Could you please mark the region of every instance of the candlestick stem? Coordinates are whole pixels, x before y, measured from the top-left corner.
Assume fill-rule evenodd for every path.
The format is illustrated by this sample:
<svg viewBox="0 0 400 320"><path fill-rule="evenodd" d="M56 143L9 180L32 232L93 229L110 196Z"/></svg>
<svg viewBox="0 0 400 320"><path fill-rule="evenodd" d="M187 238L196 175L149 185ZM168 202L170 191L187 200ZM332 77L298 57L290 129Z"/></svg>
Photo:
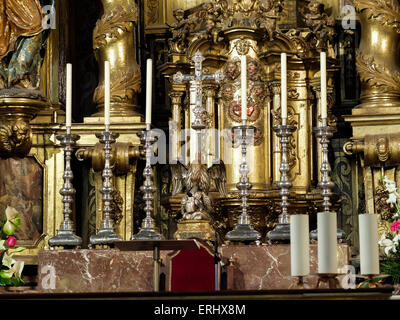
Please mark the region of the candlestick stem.
<svg viewBox="0 0 400 320"><path fill-rule="evenodd" d="M70 134L70 128L67 127L67 133L56 137L64 148L65 167L63 176L64 184L60 192L63 198L63 209L64 219L57 231L57 235L49 239L49 243L50 247L74 248L75 247L79 248L82 243L82 239L75 235L75 226L72 217L72 207L76 191L73 187L72 183L73 177L73 172L71 168L71 162L73 147L80 138L80 135Z"/></svg>
<svg viewBox="0 0 400 320"><path fill-rule="evenodd" d="M290 189L292 185L289 178L290 165L288 159L288 149L290 138L295 131L297 127L291 125L282 125L273 127L273 129L277 135L280 139L281 145L281 164L280 168L281 176L278 186L281 190L280 193L282 201L281 202L282 210L280 216L279 214L278 223L275 228L275 229L268 233L268 237L270 241L275 242L285 242L285 243L290 241L290 228L288 210L289 203L288 199L290 194Z"/></svg>
<svg viewBox="0 0 400 320"><path fill-rule="evenodd" d="M242 211L239 217L238 222L235 226L235 228L227 234L226 239L229 241L238 241L247 243L256 241L258 243L261 236L252 226L249 220L248 215L248 207L249 191L252 187L252 185L249 181L248 175L250 171L249 170L247 162L247 142L249 137L248 132L252 131L254 136L255 128L247 125L247 121L244 119L242 120L243 126L233 127L234 133L240 132L242 152L242 160L239 171L241 175L240 180L237 184L237 188L240 192L240 194L242 201L241 208L242 206Z"/></svg>
<svg viewBox="0 0 400 320"><path fill-rule="evenodd" d="M109 131L106 131L101 133L97 133L96 136L104 146L105 159L105 163L102 175L103 179L103 186L100 191L102 195L103 205L103 219L96 235L90 236L90 247L97 245L112 246L115 242L123 240L117 235L115 231L114 220L112 216L113 212L113 197L115 190L112 184L113 170L111 163L111 156L112 144L115 143L119 135L118 133L114 133Z"/></svg>
<svg viewBox="0 0 400 320"><path fill-rule="evenodd" d="M151 165L151 158L153 151L152 146L158 139L152 134L150 130L146 130L139 133L138 134L145 149L146 159L146 165L143 174L145 180L143 185L140 189L144 194L143 199L145 202L145 211L146 215L142 223L141 228L138 233L132 236L131 240L162 240L163 238L155 224L155 222L152 216L154 209L153 205L154 195L156 191L153 181L153 173Z"/></svg>

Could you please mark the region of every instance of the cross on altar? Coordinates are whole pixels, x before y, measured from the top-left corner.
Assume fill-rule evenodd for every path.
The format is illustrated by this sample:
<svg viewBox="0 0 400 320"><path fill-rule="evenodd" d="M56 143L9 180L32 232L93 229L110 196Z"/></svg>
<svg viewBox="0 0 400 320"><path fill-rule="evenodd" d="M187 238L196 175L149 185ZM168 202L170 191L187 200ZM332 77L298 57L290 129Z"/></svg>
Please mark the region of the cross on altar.
<svg viewBox="0 0 400 320"><path fill-rule="evenodd" d="M193 57L192 60L195 66L195 75L190 75L182 74L181 72L177 72L173 77L173 81L180 84L184 81L194 81L196 88L196 106L193 111L195 116L192 124L192 128L196 130L200 130L205 129L206 126L203 115L206 111L204 109L202 105L202 81L207 80L214 80L218 83L223 80L225 76L222 72L218 70L213 74L203 74L202 69L202 64L205 59L201 52L198 50Z"/></svg>

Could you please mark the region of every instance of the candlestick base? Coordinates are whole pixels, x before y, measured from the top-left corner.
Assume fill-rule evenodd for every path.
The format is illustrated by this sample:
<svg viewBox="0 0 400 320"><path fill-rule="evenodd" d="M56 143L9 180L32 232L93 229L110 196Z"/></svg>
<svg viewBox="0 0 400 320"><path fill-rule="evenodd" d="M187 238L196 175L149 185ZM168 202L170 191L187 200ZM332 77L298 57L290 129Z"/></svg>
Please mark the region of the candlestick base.
<svg viewBox="0 0 400 320"><path fill-rule="evenodd" d="M49 239L48 243L50 247L61 247L65 249L68 248L75 248L79 249L81 247L82 243L82 239L78 236L74 234L74 230L72 229L67 230L61 229L57 230L57 235Z"/></svg>
<svg viewBox="0 0 400 320"><path fill-rule="evenodd" d="M337 231L337 235L338 243L342 243L345 242L346 236L347 236L345 232L342 230L338 228ZM316 242L318 239L318 233L317 229L310 231L310 238L311 242Z"/></svg>
<svg viewBox="0 0 400 320"><path fill-rule="evenodd" d="M304 283L304 276L297 276L297 281L293 283L289 286L289 289L295 289L300 290L305 289L309 289L309 286Z"/></svg>
<svg viewBox="0 0 400 320"><path fill-rule="evenodd" d="M158 228L156 228L155 224L153 219L145 219L142 224L142 226L138 233L132 236L130 240L163 240L163 236L158 232Z"/></svg>
<svg viewBox="0 0 400 320"><path fill-rule="evenodd" d="M359 275L356 277L362 277L367 279L363 281L359 284L358 284L357 288L377 288L382 287L384 286L380 283L374 281L374 278L376 278L380 276L381 275L374 274L372 275Z"/></svg>
<svg viewBox="0 0 400 320"><path fill-rule="evenodd" d="M251 243L252 242L258 242L261 237L261 235L249 224L236 224L233 230L229 232L226 236L226 240L228 241L237 242Z"/></svg>
<svg viewBox="0 0 400 320"><path fill-rule="evenodd" d="M114 242L122 241L122 238L116 234L114 228L112 227L108 227L104 228L99 228L97 234L90 237L90 249L94 246L101 245L113 246Z"/></svg>
<svg viewBox="0 0 400 320"><path fill-rule="evenodd" d="M275 229L269 232L267 236L268 238L271 242L280 243L289 243L290 241L290 224L288 223L278 223L275 227Z"/></svg>
<svg viewBox="0 0 400 320"><path fill-rule="evenodd" d="M320 285L323 283L327 283L329 289L340 289L341 287L338 279L337 278L338 274L336 273L321 273L317 275L319 277L317 282L316 289L320 288Z"/></svg>

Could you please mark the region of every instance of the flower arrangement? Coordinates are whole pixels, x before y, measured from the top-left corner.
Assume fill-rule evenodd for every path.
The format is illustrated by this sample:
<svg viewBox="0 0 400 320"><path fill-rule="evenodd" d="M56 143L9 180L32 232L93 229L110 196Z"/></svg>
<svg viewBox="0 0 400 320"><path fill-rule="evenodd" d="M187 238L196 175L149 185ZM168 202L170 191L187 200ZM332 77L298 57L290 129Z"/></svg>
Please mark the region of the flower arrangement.
<svg viewBox="0 0 400 320"><path fill-rule="evenodd" d="M385 256L381 263L381 271L392 276L394 283L400 283L400 208L398 203L399 195L396 187L396 183L385 176L382 177L388 195L387 204L394 206L395 212L387 225L384 220L382 224L384 231L378 243L384 250Z"/></svg>
<svg viewBox="0 0 400 320"><path fill-rule="evenodd" d="M0 268L0 286L16 286L21 285L24 283L22 279L22 273L24 266L24 261L17 261L13 259L13 255L26 249L23 247L16 247L17 239L14 234L20 226L21 222L20 217L16 209L8 206L5 212L5 218L0 221L0 259L1 263Z"/></svg>

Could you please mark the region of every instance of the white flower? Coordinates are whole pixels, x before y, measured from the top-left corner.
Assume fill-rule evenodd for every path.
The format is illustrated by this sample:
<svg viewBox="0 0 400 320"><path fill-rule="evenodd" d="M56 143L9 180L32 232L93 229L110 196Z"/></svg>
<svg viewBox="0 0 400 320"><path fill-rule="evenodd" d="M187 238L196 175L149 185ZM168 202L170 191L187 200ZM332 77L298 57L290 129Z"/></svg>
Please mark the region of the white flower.
<svg viewBox="0 0 400 320"><path fill-rule="evenodd" d="M399 234L395 234L397 235L392 239L394 240L392 240L394 244L398 245L399 243L400 238Z"/></svg>
<svg viewBox="0 0 400 320"><path fill-rule="evenodd" d="M3 250L5 250L6 249L4 245L5 241L6 240L0 240L0 251Z"/></svg>
<svg viewBox="0 0 400 320"><path fill-rule="evenodd" d="M389 255L390 251L394 252L392 253L396 253L397 251L396 247L399 243L399 235L396 235L393 239L393 241L389 239L386 238L386 234L384 233L383 233L378 243L381 246L386 248L384 250L386 255Z"/></svg>
<svg viewBox="0 0 400 320"><path fill-rule="evenodd" d="M395 197L399 197L399 193L398 195L395 181L388 179L385 175L383 180L385 184L386 189L389 193L393 193L397 196Z"/></svg>
<svg viewBox="0 0 400 320"><path fill-rule="evenodd" d="M22 261L19 261L15 262L11 269L15 275L19 278L21 278L21 276L24 266L24 262Z"/></svg>
<svg viewBox="0 0 400 320"><path fill-rule="evenodd" d="M397 203L397 197L395 193L389 193L389 198L385 201L389 204L392 203L394 203L392 204Z"/></svg>
<svg viewBox="0 0 400 320"><path fill-rule="evenodd" d="M2 264L5 266L9 268L13 267L11 266L16 262L13 258L12 260L12 254L10 255L7 254L7 252L5 252L2 260Z"/></svg>

